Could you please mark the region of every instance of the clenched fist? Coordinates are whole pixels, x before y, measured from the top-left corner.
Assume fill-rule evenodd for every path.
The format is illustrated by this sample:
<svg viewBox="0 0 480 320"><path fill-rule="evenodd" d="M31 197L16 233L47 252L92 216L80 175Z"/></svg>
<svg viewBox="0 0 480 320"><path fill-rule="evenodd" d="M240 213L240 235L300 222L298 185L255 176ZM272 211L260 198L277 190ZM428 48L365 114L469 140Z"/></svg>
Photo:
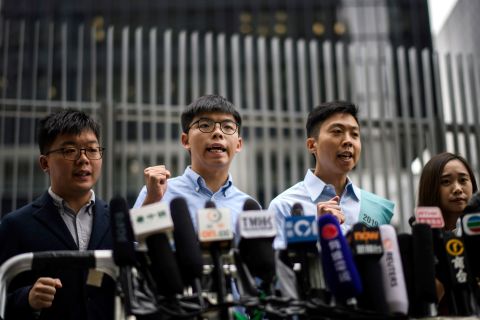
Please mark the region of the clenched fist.
<svg viewBox="0 0 480 320"><path fill-rule="evenodd" d="M167 179L170 178L170 173L163 164L157 166L149 167L144 170L144 175L147 192L147 195L143 204L144 205L153 203L158 202L162 199L167 189Z"/></svg>

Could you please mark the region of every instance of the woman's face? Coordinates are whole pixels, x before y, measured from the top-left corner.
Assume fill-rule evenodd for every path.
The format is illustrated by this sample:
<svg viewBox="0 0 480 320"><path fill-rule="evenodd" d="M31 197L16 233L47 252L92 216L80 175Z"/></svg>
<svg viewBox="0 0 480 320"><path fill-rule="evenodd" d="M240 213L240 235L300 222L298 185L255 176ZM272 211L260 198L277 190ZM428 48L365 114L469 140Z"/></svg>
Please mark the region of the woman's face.
<svg viewBox="0 0 480 320"><path fill-rule="evenodd" d="M459 160L451 160L444 167L440 180L440 195L441 209L444 215L449 214L449 215L454 214L456 217L461 215L469 200L472 197L473 189L471 178L467 169L463 163Z"/></svg>

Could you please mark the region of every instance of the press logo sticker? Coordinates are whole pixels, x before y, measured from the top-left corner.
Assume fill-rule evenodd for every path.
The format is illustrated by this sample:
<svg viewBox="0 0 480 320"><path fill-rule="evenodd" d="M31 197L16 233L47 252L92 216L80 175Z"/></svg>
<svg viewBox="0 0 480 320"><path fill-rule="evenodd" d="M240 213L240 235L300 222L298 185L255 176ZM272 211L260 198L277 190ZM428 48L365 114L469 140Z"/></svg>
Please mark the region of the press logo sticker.
<svg viewBox="0 0 480 320"><path fill-rule="evenodd" d="M444 221L440 208L431 206L433 207L417 207L416 210L415 215L417 224L418 223L427 224L431 226L431 228L438 228L440 229L444 227Z"/></svg>
<svg viewBox="0 0 480 320"><path fill-rule="evenodd" d="M470 214L466 214L462 219L463 228L463 232L468 235L480 235L480 213L474 213Z"/></svg>

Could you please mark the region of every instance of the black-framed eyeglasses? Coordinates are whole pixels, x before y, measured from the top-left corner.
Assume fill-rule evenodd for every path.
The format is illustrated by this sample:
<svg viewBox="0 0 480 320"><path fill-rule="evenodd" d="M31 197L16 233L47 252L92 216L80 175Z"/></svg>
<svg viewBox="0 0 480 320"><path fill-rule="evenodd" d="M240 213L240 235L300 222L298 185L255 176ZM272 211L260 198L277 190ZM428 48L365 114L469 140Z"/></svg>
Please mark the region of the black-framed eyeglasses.
<svg viewBox="0 0 480 320"><path fill-rule="evenodd" d="M214 131L217 123L220 124L220 128L223 133L228 135L232 135L238 130L239 124L231 120L215 121L211 119L205 118L201 118L190 125L188 129L190 130L193 125L198 124L198 128L201 132L206 133L210 133Z"/></svg>
<svg viewBox="0 0 480 320"><path fill-rule="evenodd" d="M101 159L105 148L101 147L90 147L86 148L68 147L65 147L49 151L45 153L45 157L46 156L52 153L58 153L58 152L62 153L63 157L68 160L75 161L79 159L81 155L82 151L83 151L88 159L93 160L97 160Z"/></svg>

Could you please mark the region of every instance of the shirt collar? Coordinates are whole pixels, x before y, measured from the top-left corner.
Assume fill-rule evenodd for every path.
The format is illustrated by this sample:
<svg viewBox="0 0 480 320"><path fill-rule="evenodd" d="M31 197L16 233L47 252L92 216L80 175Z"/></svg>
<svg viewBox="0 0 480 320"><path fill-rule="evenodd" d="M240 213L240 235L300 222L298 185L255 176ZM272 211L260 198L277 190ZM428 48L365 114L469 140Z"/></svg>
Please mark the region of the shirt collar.
<svg viewBox="0 0 480 320"><path fill-rule="evenodd" d="M69 208L65 200L58 195L54 193L51 187L51 185L48 190L49 195L51 196L53 200L55 205L58 207L64 208L68 207ZM88 203L83 207L87 207L86 211L90 216L92 212L90 210L93 205L94 205L95 201L95 194L92 188L91 191L91 195L89 203Z"/></svg>
<svg viewBox="0 0 480 320"><path fill-rule="evenodd" d="M209 190L206 185L205 179L193 170L192 171L191 166L188 166L185 170L183 176L191 182L195 187L195 191L198 192L202 189L204 189ZM233 184L233 182L231 174L229 172L228 177L228 178L224 185L222 187L220 191L222 192L224 196L226 196L230 189L230 188Z"/></svg>
<svg viewBox="0 0 480 320"><path fill-rule="evenodd" d="M306 174L304 180L305 187L312 201L315 202L319 197L322 193L326 185L326 183L314 174L312 169L308 169ZM353 184L349 177L347 177L347 184L345 188L345 195L349 195L357 201L359 201L360 197L360 188L359 188Z"/></svg>

